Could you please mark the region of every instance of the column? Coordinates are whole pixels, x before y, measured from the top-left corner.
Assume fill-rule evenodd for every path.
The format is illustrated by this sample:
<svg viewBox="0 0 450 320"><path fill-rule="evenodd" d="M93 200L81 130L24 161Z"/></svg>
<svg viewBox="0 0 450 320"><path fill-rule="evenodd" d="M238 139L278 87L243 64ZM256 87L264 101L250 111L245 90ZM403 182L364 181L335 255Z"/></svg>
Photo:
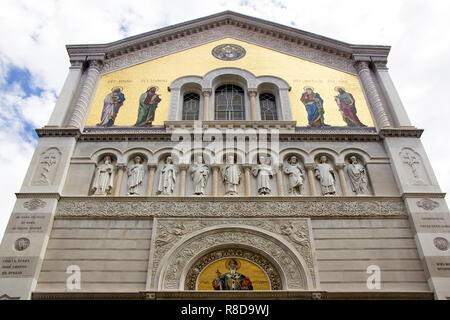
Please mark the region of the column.
<svg viewBox="0 0 450 320"><path fill-rule="evenodd" d="M258 120L258 118L256 106L256 100L257 90L255 89L248 89L248 94L250 98L250 106L251 120L256 121Z"/></svg>
<svg viewBox="0 0 450 320"><path fill-rule="evenodd" d="M276 174L277 187L278 191L278 196L284 196L283 182L282 175L283 174L282 170L282 166L281 163Z"/></svg>
<svg viewBox="0 0 450 320"><path fill-rule="evenodd" d="M386 61L377 61L373 63L375 73L379 81L381 89L386 97L387 101L390 106L392 115L395 121L397 126L411 126L410 120L406 112L399 95L397 91L389 74L388 69L386 65Z"/></svg>
<svg viewBox="0 0 450 320"><path fill-rule="evenodd" d="M372 77L371 72L369 68L369 63L366 61L356 61L355 67L358 73L360 79L365 91L375 116L376 123L378 128L388 127L391 125L388 117L385 111L375 83Z"/></svg>
<svg viewBox="0 0 450 320"><path fill-rule="evenodd" d="M210 103L211 89L205 89L202 91L203 97L203 120L206 121L210 120L210 114L209 116L210 110Z"/></svg>
<svg viewBox="0 0 450 320"><path fill-rule="evenodd" d="M101 70L103 66L103 62L100 60L89 60L89 66L87 70L87 75L82 85L80 95L76 104L70 121L68 126L75 127L81 129L84 127L84 123L87 115L90 101L93 93Z"/></svg>
<svg viewBox="0 0 450 320"><path fill-rule="evenodd" d="M147 197L151 197L152 195L153 186L154 182L154 177L157 166L156 164L148 164L149 173L148 176L147 190L146 195Z"/></svg>
<svg viewBox="0 0 450 320"><path fill-rule="evenodd" d="M66 118L68 111L69 110L78 88L82 74L83 62L82 60L72 60L66 80L62 89L59 95L55 106L48 123L47 126L57 126L62 127Z"/></svg>
<svg viewBox="0 0 450 320"><path fill-rule="evenodd" d="M245 195L246 197L250 197L251 195L251 165L244 165L244 177L245 191Z"/></svg>
<svg viewBox="0 0 450 320"><path fill-rule="evenodd" d="M185 196L186 182L186 173L188 166L187 164L181 164L179 165L180 171L180 180L179 191L179 195L180 197L184 197Z"/></svg>
<svg viewBox="0 0 450 320"><path fill-rule="evenodd" d="M339 176L340 184L343 196L348 196L348 192L344 171L345 164L336 164L336 168L337 166Z"/></svg>
<svg viewBox="0 0 450 320"><path fill-rule="evenodd" d="M310 192L310 196L316 196L315 184L314 169L314 164L305 164L305 166L307 170L308 179Z"/></svg>
<svg viewBox="0 0 450 320"><path fill-rule="evenodd" d="M219 165L217 164L213 165L212 166L212 196L216 197L218 196L219 170Z"/></svg>
<svg viewBox="0 0 450 320"><path fill-rule="evenodd" d="M118 169L117 176L114 188L114 192L113 195L116 196L120 196L120 192L122 183L123 176L126 166L125 164L118 164L117 167Z"/></svg>

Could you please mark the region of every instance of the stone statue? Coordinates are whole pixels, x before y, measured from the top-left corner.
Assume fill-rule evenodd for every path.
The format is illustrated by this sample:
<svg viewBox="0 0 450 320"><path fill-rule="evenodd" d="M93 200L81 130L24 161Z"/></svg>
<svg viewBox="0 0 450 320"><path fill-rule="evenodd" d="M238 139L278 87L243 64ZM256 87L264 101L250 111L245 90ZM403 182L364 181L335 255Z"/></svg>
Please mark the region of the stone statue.
<svg viewBox="0 0 450 320"><path fill-rule="evenodd" d="M111 194L113 188L114 180L114 166L110 156L105 156L102 164L97 167L92 188L91 187L91 192L95 195L104 195Z"/></svg>
<svg viewBox="0 0 450 320"><path fill-rule="evenodd" d="M298 162L297 156L291 156L289 159L287 164L283 166L283 172L288 175L289 181L288 179L289 186L288 190L289 194L294 195L301 195L303 192L304 172L302 166Z"/></svg>
<svg viewBox="0 0 450 320"><path fill-rule="evenodd" d="M319 179L321 185L322 195L333 195L336 193L335 182L336 180L335 176L335 172L331 165L327 163L328 160L326 156L320 156L320 163L315 165L315 175L317 179Z"/></svg>
<svg viewBox="0 0 450 320"><path fill-rule="evenodd" d="M270 159L263 155L259 155L259 160L260 164L255 166L252 170L252 174L257 178L257 189L259 195L271 195L271 183L270 179L273 177L274 173L273 169L270 165Z"/></svg>
<svg viewBox="0 0 450 320"><path fill-rule="evenodd" d="M194 194L197 195L205 195L205 187L206 187L209 176L210 171L208 166L205 164L203 164L203 158L200 154L194 159L194 164L190 166L189 171L190 174L193 181L194 187Z"/></svg>
<svg viewBox="0 0 450 320"><path fill-rule="evenodd" d="M131 195L140 195L143 182L143 179L145 171L142 159L139 155L134 158L134 164L131 165L127 170L127 174L128 178L127 182L128 194Z"/></svg>
<svg viewBox="0 0 450 320"><path fill-rule="evenodd" d="M225 185L225 195L229 196L233 196L238 195L237 187L240 183L241 174L242 174L240 169L238 165L234 163L234 155L228 155L226 159L226 163L221 169L222 178Z"/></svg>
<svg viewBox="0 0 450 320"><path fill-rule="evenodd" d="M366 194L367 192L368 178L364 166L360 164L355 156L350 156L350 163L346 167L346 171L350 179L352 190L357 194Z"/></svg>
<svg viewBox="0 0 450 320"><path fill-rule="evenodd" d="M158 193L162 195L172 195L174 190L175 186L177 171L176 167L173 163L172 157L168 156L165 161L165 163L162 169L161 168L161 173L159 179L158 189Z"/></svg>

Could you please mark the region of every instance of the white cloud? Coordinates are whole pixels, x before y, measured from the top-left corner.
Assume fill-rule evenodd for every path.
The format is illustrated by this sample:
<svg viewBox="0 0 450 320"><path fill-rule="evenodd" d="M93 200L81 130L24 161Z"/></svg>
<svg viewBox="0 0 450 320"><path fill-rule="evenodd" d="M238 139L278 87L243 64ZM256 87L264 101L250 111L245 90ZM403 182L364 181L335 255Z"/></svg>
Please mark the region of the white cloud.
<svg viewBox="0 0 450 320"><path fill-rule="evenodd" d="M203 0L180 1L130 1L126 2L115 0L90 1L86 0L70 1L43 0L39 1L7 0L2 2L0 13L0 92L2 96L0 111L0 158L3 169L0 174L2 210L0 217L0 235L5 226L14 202L14 192L18 191L33 151L34 143L24 137L24 120L36 127L45 125L55 101L54 94L60 91L68 71L69 64L65 44L94 43L104 43L227 10L231 10L286 25L349 43L362 44L383 44L392 46L389 63L390 72L413 124L425 130L422 140L442 189L447 192L450 188L450 170L446 160L450 158L450 149L445 147L450 135L447 130L450 113L448 106L448 97L450 65L450 46L445 35L449 27L450 5L449 1L399 1L383 0L376 3L353 0L336 1L328 0L309 1L287 0L248 0L208 1L207 6ZM17 85L7 85L4 80L11 65L31 72L31 85L44 90L39 96L26 97Z"/></svg>

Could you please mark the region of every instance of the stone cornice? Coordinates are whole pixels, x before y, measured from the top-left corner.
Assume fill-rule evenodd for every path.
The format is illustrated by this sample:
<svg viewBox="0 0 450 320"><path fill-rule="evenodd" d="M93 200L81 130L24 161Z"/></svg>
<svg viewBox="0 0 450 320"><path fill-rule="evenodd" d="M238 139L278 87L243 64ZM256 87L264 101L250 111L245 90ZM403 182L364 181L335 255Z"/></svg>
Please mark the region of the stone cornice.
<svg viewBox="0 0 450 320"><path fill-rule="evenodd" d="M60 218L119 218L185 217L397 217L408 215L403 201L400 197L375 197L371 196L345 197L338 196L332 197L304 197L237 197L233 198L223 197L62 197L58 204L56 216Z"/></svg>
<svg viewBox="0 0 450 320"><path fill-rule="evenodd" d="M353 300L371 300L375 299L379 300L383 299L388 300L433 300L433 292L429 291L403 292L372 292L368 291L360 292L354 292L350 291L346 292L308 291L224 291L217 292L212 291L147 291L143 292L32 292L32 300L105 300L109 299L116 300L177 300L184 299L191 300L195 299L234 300L271 300L275 299L292 300L325 300L329 299L334 300L340 299Z"/></svg>
<svg viewBox="0 0 450 320"><path fill-rule="evenodd" d="M445 198L446 194L447 193L429 193L423 192L417 193L407 192L409 193L404 193L400 196L402 196L402 199L413 198Z"/></svg>
<svg viewBox="0 0 450 320"><path fill-rule="evenodd" d="M54 198L59 200L61 197L62 196L58 193L15 193L17 199L26 198L26 199L30 198Z"/></svg>
<svg viewBox="0 0 450 320"><path fill-rule="evenodd" d="M35 131L39 137L74 137L78 138L81 134L80 130L77 128L69 128L53 127L47 126L45 127L36 129Z"/></svg>
<svg viewBox="0 0 450 320"><path fill-rule="evenodd" d="M422 129L418 129L414 127L402 127L400 128L384 128L380 129L379 133L380 137L384 138L389 137L409 137L420 138L424 130Z"/></svg>
<svg viewBox="0 0 450 320"><path fill-rule="evenodd" d="M109 59L124 55L157 45L184 38L191 35L223 26L231 26L257 33L270 36L275 39L281 39L289 43L293 43L303 47L311 48L323 53L341 57L348 59L363 59L360 57L375 57L375 59L386 59L390 49L390 46L368 45L354 45L290 27L256 18L229 11L224 12L193 20L123 39L115 42L104 44L76 45L66 45L68 53L71 58L82 56L99 55L103 54Z"/></svg>
<svg viewBox="0 0 450 320"><path fill-rule="evenodd" d="M204 121L201 125L203 130L210 128L217 128L225 133L227 129L280 129L279 137L280 141L379 141L387 137L409 137L420 138L424 130L412 127L394 128L383 128L377 133L375 128L328 127L324 128L295 127L295 121ZM193 131L194 121L165 121L166 127L137 128L133 127L117 127L109 128L87 127L81 134L79 129L71 128L47 127L35 129L39 137L74 137L82 141L171 141L171 130L179 128Z"/></svg>

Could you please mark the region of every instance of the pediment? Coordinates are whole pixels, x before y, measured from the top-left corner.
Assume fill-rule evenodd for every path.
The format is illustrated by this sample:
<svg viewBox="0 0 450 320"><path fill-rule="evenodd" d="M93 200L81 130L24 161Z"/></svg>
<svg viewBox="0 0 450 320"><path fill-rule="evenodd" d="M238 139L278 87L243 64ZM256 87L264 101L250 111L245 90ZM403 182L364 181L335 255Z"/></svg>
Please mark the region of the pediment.
<svg viewBox="0 0 450 320"><path fill-rule="evenodd" d="M71 60L83 60L96 58L104 60L103 74L115 71L202 45L208 43L227 38L232 38L250 43L352 74L357 74L354 65L356 59L362 59L370 61L386 61L390 47L384 46L353 45L274 23L228 11L153 31L107 44L95 45L68 45L67 49Z"/></svg>

